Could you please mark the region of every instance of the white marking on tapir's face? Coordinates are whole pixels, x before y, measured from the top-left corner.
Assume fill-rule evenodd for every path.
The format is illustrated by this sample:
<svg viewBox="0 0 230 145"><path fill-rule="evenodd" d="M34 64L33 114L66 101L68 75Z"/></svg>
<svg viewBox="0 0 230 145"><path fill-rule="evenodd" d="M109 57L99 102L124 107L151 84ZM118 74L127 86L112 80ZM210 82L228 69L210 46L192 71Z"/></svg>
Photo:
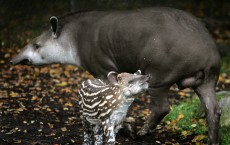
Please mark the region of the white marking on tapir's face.
<svg viewBox="0 0 230 145"><path fill-rule="evenodd" d="M70 38L66 35L61 35L57 38L53 38L48 32L42 34L42 35L35 39L36 40L27 46L32 48L27 48L27 49L31 50L26 52L27 57L31 62L32 64L39 65L55 63L70 64L72 64L80 66L79 56L77 55L77 51L73 44L71 42ZM35 47L35 44L39 46L40 46L37 50Z"/></svg>

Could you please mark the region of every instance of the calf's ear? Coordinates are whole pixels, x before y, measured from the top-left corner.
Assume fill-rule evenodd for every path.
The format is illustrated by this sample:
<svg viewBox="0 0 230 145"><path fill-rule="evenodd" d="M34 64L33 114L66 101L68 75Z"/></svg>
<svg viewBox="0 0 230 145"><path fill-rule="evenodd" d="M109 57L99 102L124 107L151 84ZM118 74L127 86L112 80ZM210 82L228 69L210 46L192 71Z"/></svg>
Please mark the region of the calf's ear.
<svg viewBox="0 0 230 145"><path fill-rule="evenodd" d="M133 74L135 75L141 75L141 70L139 70L135 73Z"/></svg>
<svg viewBox="0 0 230 145"><path fill-rule="evenodd" d="M107 77L109 81L110 82L115 85L118 85L117 75L118 75L116 72L112 71L110 71L107 76Z"/></svg>

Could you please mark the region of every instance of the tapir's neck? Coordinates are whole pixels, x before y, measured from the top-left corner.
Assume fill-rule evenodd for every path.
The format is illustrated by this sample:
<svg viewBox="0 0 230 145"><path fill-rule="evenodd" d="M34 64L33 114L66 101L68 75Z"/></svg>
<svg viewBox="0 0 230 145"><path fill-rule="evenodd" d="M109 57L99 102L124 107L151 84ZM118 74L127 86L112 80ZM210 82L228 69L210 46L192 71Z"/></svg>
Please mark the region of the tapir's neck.
<svg viewBox="0 0 230 145"><path fill-rule="evenodd" d="M66 64L70 64L78 66L81 66L80 57L80 56L77 50L77 45L73 42L76 42L71 40L74 39L69 36L68 37L68 32L67 35L66 35L59 39L62 39L62 42L66 42L65 44L61 44L64 50L62 53L63 53L63 57L59 57L63 60L59 60L62 62L60 63Z"/></svg>
<svg viewBox="0 0 230 145"><path fill-rule="evenodd" d="M79 52L78 54L77 50L73 45L69 44L69 51L67 52L68 54L67 53L68 57L67 61L69 61L66 63L78 66L81 66L80 57Z"/></svg>

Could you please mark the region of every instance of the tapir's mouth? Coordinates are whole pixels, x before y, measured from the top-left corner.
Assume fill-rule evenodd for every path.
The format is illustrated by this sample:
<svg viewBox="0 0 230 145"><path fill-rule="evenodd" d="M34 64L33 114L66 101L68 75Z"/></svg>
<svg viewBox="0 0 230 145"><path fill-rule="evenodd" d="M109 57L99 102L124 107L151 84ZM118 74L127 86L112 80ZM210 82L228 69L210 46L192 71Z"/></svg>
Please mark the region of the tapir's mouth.
<svg viewBox="0 0 230 145"><path fill-rule="evenodd" d="M33 63L28 59L24 59L20 61L18 61L12 60L11 63L15 65L17 64L26 65L31 65Z"/></svg>
<svg viewBox="0 0 230 145"><path fill-rule="evenodd" d="M20 62L19 63L19 64L26 65L31 65L33 63L28 59L24 59Z"/></svg>

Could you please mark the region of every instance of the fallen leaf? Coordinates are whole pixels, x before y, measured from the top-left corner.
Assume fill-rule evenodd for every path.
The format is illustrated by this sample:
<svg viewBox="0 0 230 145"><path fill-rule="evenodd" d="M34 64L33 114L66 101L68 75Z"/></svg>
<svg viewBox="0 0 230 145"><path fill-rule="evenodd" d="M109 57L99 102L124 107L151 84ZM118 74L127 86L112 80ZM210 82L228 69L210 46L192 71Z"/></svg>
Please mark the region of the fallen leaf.
<svg viewBox="0 0 230 145"><path fill-rule="evenodd" d="M196 135L192 141L193 142L197 142L202 140L206 138L206 136L204 135L197 135L197 137Z"/></svg>
<svg viewBox="0 0 230 145"><path fill-rule="evenodd" d="M11 96L9 97L20 97L18 93L11 91L9 95Z"/></svg>
<svg viewBox="0 0 230 145"><path fill-rule="evenodd" d="M63 81L63 82L56 84L56 86L63 87L67 85L67 82Z"/></svg>
<svg viewBox="0 0 230 145"><path fill-rule="evenodd" d="M67 129L68 128L64 127L60 129L64 132L68 131L67 130Z"/></svg>

